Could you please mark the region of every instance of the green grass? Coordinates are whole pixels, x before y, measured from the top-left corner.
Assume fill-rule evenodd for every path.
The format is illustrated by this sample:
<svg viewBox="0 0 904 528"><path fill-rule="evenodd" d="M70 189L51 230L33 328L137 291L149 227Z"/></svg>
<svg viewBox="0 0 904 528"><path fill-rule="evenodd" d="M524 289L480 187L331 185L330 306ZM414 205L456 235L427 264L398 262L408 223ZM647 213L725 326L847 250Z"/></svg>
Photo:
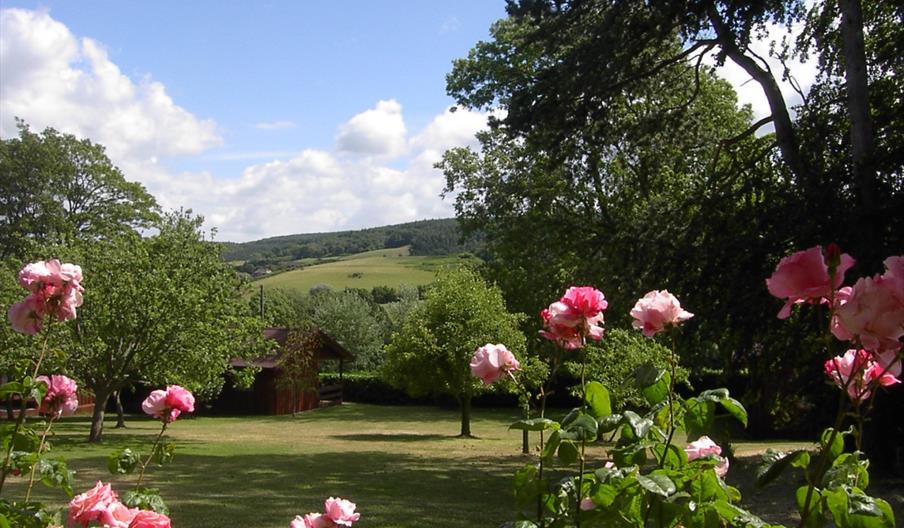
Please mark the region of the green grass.
<svg viewBox="0 0 904 528"><path fill-rule="evenodd" d="M268 276L253 282L254 286L262 285L266 288L280 288L293 289L306 293L314 286L324 284L334 289L342 289L347 287L370 289L376 286L386 286L397 287L404 284L415 286L431 283L437 271L446 266L454 266L464 260L456 256L411 256L407 246L401 248L377 250L348 256L336 261L313 265Z"/></svg>
<svg viewBox="0 0 904 528"><path fill-rule="evenodd" d="M356 502L363 519L355 527L432 527L445 528L496 527L515 516L511 490L513 471L534 459L520 455L520 432L508 430L507 425L516 418L516 410L475 409L472 427L476 439L458 439L458 412L425 407L399 407L347 404L290 416L180 419L167 430L167 436L178 445L174 464L151 468L146 476L146 485L158 487L170 508L174 525L182 528L229 527L285 528L295 515L321 510L324 497L341 496ZM93 445L85 442L89 426L86 418L67 419L57 426L53 449L65 456L77 471L76 492L90 488L99 479L113 483L115 490L127 490L134 482L135 476L113 477L106 472L106 455L115 448L130 447L149 450L160 423L135 416L126 429L116 429L108 421L103 444ZM796 483L790 478L765 491L756 491L752 485L755 463L752 456L768 447L788 450L812 446L802 442L736 443L737 452L748 457L737 460L729 473L729 483L741 487L745 501L754 511L775 521L788 521ZM38 497L60 507L67 503L61 492L42 488ZM590 467L603 464L605 445L588 449ZM20 497L24 486L21 478L13 480L8 497ZM899 508L903 497L884 496Z"/></svg>

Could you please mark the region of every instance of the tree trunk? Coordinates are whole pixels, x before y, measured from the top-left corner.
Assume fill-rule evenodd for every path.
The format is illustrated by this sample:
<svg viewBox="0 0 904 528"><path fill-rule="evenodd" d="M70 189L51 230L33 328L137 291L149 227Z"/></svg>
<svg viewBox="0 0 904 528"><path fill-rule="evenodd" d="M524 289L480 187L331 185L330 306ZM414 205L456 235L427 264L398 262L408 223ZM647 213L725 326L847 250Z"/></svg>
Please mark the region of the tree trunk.
<svg viewBox="0 0 904 528"><path fill-rule="evenodd" d="M116 408L117 415L117 419L116 428L126 428L123 406L121 400L121 390L117 390L114 394L114 400Z"/></svg>
<svg viewBox="0 0 904 528"><path fill-rule="evenodd" d="M110 391L100 391L95 389L95 395L96 399L94 405L92 417L91 427L89 435L89 442L98 442L101 440L103 429L104 414L107 402L110 396Z"/></svg>
<svg viewBox="0 0 904 528"><path fill-rule="evenodd" d="M727 56L753 78L761 87L770 107L776 140L784 162L795 176L804 181L809 180L809 173L801 155L799 146L788 109L778 84L773 74L759 65L756 60L746 55L743 50L739 48L732 32L716 9L712 7L709 17L717 35L719 44Z"/></svg>
<svg viewBox="0 0 904 528"><path fill-rule="evenodd" d="M459 437L471 437L470 421L471 413L471 403L472 395L468 393L461 398L461 429Z"/></svg>
<svg viewBox="0 0 904 528"><path fill-rule="evenodd" d="M876 175L873 160L874 132L870 113L868 91L868 76L865 52L861 4L859 0L839 0L838 5L841 12L841 27L846 89L848 101L853 180L859 194L859 210L865 224L860 232L866 238L861 246L868 249L875 247L872 240L876 231L877 216L876 203Z"/></svg>

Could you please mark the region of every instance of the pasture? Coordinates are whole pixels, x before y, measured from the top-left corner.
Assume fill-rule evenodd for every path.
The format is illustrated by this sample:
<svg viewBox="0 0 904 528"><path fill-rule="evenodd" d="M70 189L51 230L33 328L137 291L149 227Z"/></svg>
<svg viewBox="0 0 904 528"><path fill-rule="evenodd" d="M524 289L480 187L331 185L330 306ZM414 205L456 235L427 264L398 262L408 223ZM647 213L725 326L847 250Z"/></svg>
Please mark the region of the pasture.
<svg viewBox="0 0 904 528"><path fill-rule="evenodd" d="M432 283L436 271L444 267L456 265L464 260L456 256L411 256L407 247L371 251L343 257L335 261L318 264L308 265L302 268L273 274L254 281L253 286L257 287L262 285L266 288L284 288L307 293L313 286L326 285L334 289L353 288L371 289L376 286L384 286L397 287L401 285L417 286Z"/></svg>
<svg viewBox="0 0 904 528"><path fill-rule="evenodd" d="M324 497L341 496L357 503L363 519L355 526L399 528L429 527L496 527L513 517L512 472L533 459L520 453L520 432L506 429L516 417L516 410L475 409L472 426L476 439L459 439L457 411L425 407L347 404L292 416L181 418L166 431L169 438L177 443L176 460L169 466L149 468L145 484L160 489L171 510L174 526L194 528L245 527L284 528L295 515L321 510ZM127 490L135 480L134 475L112 477L106 470L106 455L114 449L126 447L149 449L160 423L141 417L131 417L127 429L113 429L113 422L108 422L103 444L93 446L85 441L89 424L86 418L65 419L55 430L54 450L65 456L76 473L76 492L90 488L99 478L113 483L115 490ZM793 505L787 502L795 483L790 477L765 490L755 490L751 484L757 455L767 447L791 449L811 446L802 442L735 443L739 458L729 472L728 482L741 487L747 505L770 520L790 522ZM884 489L879 482L876 491L899 509L904 502L901 487ZM59 507L66 502L61 492L41 489L39 497ZM604 445L590 449L591 465L603 463ZM13 496L21 490L21 479L13 479Z"/></svg>

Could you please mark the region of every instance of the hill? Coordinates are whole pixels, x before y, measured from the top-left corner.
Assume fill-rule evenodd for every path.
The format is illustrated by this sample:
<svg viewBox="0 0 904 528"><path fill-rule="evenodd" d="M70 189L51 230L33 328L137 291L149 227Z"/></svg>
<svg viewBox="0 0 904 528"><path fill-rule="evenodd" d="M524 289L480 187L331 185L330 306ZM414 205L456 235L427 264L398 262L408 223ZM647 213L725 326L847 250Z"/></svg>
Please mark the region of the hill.
<svg viewBox="0 0 904 528"><path fill-rule="evenodd" d="M370 289L376 286L389 286L395 288L402 285L418 286L432 282L436 271L445 266L452 266L462 262L471 261L475 258L465 254L458 256L447 256L430 255L424 256L410 255L408 245L400 248L384 249L365 252L328 262L303 267L265 276L254 281L253 286L258 287L292 289L306 293L315 286L326 285L333 289L355 288Z"/></svg>
<svg viewBox="0 0 904 528"><path fill-rule="evenodd" d="M238 270L251 274L264 269L275 271L294 268L303 265L320 264L343 257L377 250L407 247L412 256L446 256L467 252L480 255L483 251L482 239L475 237L463 241L457 219L436 219L358 230L326 233L300 234L269 238L245 243L224 243L223 258L236 264Z"/></svg>

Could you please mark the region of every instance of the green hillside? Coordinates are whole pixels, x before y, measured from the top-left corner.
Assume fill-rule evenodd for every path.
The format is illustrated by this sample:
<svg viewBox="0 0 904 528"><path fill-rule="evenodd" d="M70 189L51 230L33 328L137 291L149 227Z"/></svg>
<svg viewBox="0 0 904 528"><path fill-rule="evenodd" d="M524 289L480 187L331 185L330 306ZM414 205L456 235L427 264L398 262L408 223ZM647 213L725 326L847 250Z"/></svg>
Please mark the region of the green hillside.
<svg viewBox="0 0 904 528"><path fill-rule="evenodd" d="M277 237L242 243L222 243L224 260L234 263L238 271L253 274L268 269L273 271L290 269L300 265L306 265L376 250L400 248L408 245L411 255L426 256L452 255L467 252L480 255L485 247L481 236L472 236L463 240L457 219L448 219L426 220L396 225L341 232L302 234Z"/></svg>
<svg viewBox="0 0 904 528"><path fill-rule="evenodd" d="M308 266L263 277L253 282L254 287L262 285L266 288L281 288L297 290L306 293L313 287L319 285L326 285L333 289L356 288L370 289L376 286L386 286L397 287L404 284L414 286L422 285L432 282L435 272L445 266L454 266L462 262L475 260L469 256L411 256L409 245L399 248L375 250L340 258L336 261Z"/></svg>

